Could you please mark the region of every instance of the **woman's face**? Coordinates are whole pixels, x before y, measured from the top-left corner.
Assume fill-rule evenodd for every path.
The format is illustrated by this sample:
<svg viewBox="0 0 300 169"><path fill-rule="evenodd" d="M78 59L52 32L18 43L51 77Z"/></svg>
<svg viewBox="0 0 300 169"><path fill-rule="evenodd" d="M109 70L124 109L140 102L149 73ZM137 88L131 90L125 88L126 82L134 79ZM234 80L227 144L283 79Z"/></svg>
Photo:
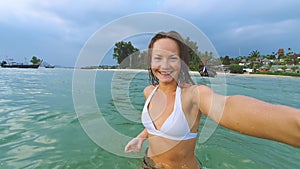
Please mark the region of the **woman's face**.
<svg viewBox="0 0 300 169"><path fill-rule="evenodd" d="M152 51L151 62L151 68L153 73L158 79L160 83L169 83L175 81L173 80L177 81L179 73L180 73L181 65L180 52L179 47L176 42L172 39L168 38L163 38L154 42Z"/></svg>

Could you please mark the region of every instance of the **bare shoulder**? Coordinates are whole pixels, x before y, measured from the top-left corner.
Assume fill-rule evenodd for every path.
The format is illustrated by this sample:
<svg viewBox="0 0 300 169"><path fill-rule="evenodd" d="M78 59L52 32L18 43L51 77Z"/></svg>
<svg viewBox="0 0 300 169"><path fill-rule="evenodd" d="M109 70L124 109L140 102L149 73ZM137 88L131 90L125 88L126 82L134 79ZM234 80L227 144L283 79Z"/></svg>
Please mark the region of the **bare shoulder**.
<svg viewBox="0 0 300 169"><path fill-rule="evenodd" d="M144 97L147 99L150 94L154 89L156 86L152 85L148 85L150 86L145 87L143 93L144 91Z"/></svg>
<svg viewBox="0 0 300 169"><path fill-rule="evenodd" d="M199 101L204 99L208 99L212 97L213 93L213 92L208 86L204 85L190 85L190 86L183 89L183 94L184 92L188 99L189 97L194 104L199 104Z"/></svg>
<svg viewBox="0 0 300 169"><path fill-rule="evenodd" d="M208 86L204 85L195 85L196 87L197 92L200 94L208 94L213 92Z"/></svg>
<svg viewBox="0 0 300 169"><path fill-rule="evenodd" d="M212 92L212 91L208 86L204 85L198 85L200 84L195 85L191 85L187 84L188 85L182 85L181 87L184 91L184 92L192 94L199 94L203 93L202 94L210 92Z"/></svg>
<svg viewBox="0 0 300 169"><path fill-rule="evenodd" d="M182 83L180 86L182 90L182 97L186 100L188 100L194 103L198 102L195 100L199 100L199 93L198 89L199 85L195 85L185 84L182 85Z"/></svg>

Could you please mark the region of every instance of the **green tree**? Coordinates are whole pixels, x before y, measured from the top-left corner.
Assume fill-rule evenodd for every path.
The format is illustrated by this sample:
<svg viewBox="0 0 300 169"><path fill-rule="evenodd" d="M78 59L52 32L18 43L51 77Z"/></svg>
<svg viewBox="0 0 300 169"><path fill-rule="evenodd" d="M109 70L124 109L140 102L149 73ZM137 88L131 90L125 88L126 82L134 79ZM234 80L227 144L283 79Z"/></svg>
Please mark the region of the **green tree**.
<svg viewBox="0 0 300 169"><path fill-rule="evenodd" d="M273 62L269 62L268 65L268 69L271 69L273 65Z"/></svg>
<svg viewBox="0 0 300 169"><path fill-rule="evenodd" d="M211 65L215 65L220 63L219 60L219 59L214 58L214 53L212 52L206 51L203 53L200 52L198 48L197 42L193 41L188 37L184 40L185 42L189 48L188 50L189 56L189 69L193 71L200 71L204 65L204 64L208 66Z"/></svg>
<svg viewBox="0 0 300 169"><path fill-rule="evenodd" d="M203 58L203 62L205 59L205 61L209 61L213 59L213 52L211 52L205 51L204 54L203 56L202 54Z"/></svg>
<svg viewBox="0 0 300 169"><path fill-rule="evenodd" d="M260 57L260 52L257 50L253 51L250 53L248 60L249 59L251 61L255 61L259 59Z"/></svg>
<svg viewBox="0 0 300 169"><path fill-rule="evenodd" d="M222 56L220 59L223 65L230 65L230 60L229 56L225 56L224 59Z"/></svg>
<svg viewBox="0 0 300 169"><path fill-rule="evenodd" d="M252 67L255 73L262 65L262 63L253 63Z"/></svg>
<svg viewBox="0 0 300 169"><path fill-rule="evenodd" d="M298 69L300 68L298 66L294 66L290 68L294 71L292 72L294 72Z"/></svg>
<svg viewBox="0 0 300 169"><path fill-rule="evenodd" d="M277 57L273 54L269 54L264 57L270 60L272 59L273 60L277 59L275 58Z"/></svg>
<svg viewBox="0 0 300 169"><path fill-rule="evenodd" d="M144 52L141 52L137 58L138 60L137 59L137 64L133 66L135 66L135 68L142 69L147 69L148 63L147 65L148 61L148 52L146 51L142 51Z"/></svg>
<svg viewBox="0 0 300 169"><path fill-rule="evenodd" d="M115 43L115 46L113 55L113 59L116 59L118 63L120 66L120 68L124 68L133 67L135 67L131 65L136 65L137 59L137 58L139 55L139 49L135 48L130 41L128 42L120 41L122 42L119 42Z"/></svg>
<svg viewBox="0 0 300 169"><path fill-rule="evenodd" d="M32 64L37 64L41 62L41 59L39 59L35 56L34 55L30 61Z"/></svg>
<svg viewBox="0 0 300 169"><path fill-rule="evenodd" d="M288 53L285 55L290 56L294 54L294 53L291 48L286 49L288 50Z"/></svg>
<svg viewBox="0 0 300 169"><path fill-rule="evenodd" d="M233 58L231 62L233 64L239 64L242 60L246 58L247 57L242 56L238 56L240 57Z"/></svg>
<svg viewBox="0 0 300 169"><path fill-rule="evenodd" d="M193 41L192 42L188 36L185 40L185 42L189 48L188 50L189 56L189 65L188 65L190 69L190 70L195 71L199 71L203 65L203 63L201 59L201 54L199 50L198 51L198 46L196 42Z"/></svg>
<svg viewBox="0 0 300 169"><path fill-rule="evenodd" d="M283 67L280 68L285 72L288 67L287 66L283 66Z"/></svg>
<svg viewBox="0 0 300 169"><path fill-rule="evenodd" d="M284 59L284 54L279 54L278 56L278 60L282 59L283 57Z"/></svg>
<svg viewBox="0 0 300 169"><path fill-rule="evenodd" d="M237 64L231 64L229 67L230 73L236 73L243 74L244 73L243 70L243 66L241 66Z"/></svg>

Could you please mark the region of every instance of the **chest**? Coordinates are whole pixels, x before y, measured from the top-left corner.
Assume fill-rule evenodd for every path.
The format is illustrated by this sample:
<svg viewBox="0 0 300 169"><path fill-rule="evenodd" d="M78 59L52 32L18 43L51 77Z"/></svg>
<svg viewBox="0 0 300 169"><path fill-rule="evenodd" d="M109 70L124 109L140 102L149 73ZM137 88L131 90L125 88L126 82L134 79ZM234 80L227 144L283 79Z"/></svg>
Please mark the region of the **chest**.
<svg viewBox="0 0 300 169"><path fill-rule="evenodd" d="M175 94L173 95L166 95L159 93L157 93L157 94L153 96L148 106L148 108L149 114L152 120L155 127L155 128L159 130L163 124L173 112L174 111L175 99Z"/></svg>
<svg viewBox="0 0 300 169"><path fill-rule="evenodd" d="M158 95L154 95L149 104L148 107L149 114L156 129L160 131L161 128L168 119L169 121L175 117L179 116L174 114L179 113L181 113L189 124L189 126L193 126L192 122L190 122L195 120L194 118L192 121L191 110L193 110L193 107L189 99L185 97L173 95L169 95L157 94Z"/></svg>

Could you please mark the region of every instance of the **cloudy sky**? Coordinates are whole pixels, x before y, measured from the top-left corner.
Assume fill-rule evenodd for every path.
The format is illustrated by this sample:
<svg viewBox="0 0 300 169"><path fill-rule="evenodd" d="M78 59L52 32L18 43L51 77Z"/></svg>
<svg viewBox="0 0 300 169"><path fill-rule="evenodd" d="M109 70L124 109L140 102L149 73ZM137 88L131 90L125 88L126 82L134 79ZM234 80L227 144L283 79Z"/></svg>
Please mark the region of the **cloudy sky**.
<svg viewBox="0 0 300 169"><path fill-rule="evenodd" d="M281 48L287 49L291 48L293 52L300 53L300 14L299 10L300 0L189 0L185 1L179 0L79 0L44 0L40 1L36 0L13 0L7 1L1 0L0 5L0 60L5 59L7 56L21 62L25 57L29 59L34 55L43 59L47 62L54 65L70 66L74 66L81 50L88 40L98 31L112 22L128 15L147 12L156 12L174 15L183 19L193 24L207 36L214 46L220 56L228 55L234 57L240 55L248 55L252 51L257 50L264 54L271 54ZM108 59L106 64L115 64ZM119 33L117 31L110 35L114 36Z"/></svg>

